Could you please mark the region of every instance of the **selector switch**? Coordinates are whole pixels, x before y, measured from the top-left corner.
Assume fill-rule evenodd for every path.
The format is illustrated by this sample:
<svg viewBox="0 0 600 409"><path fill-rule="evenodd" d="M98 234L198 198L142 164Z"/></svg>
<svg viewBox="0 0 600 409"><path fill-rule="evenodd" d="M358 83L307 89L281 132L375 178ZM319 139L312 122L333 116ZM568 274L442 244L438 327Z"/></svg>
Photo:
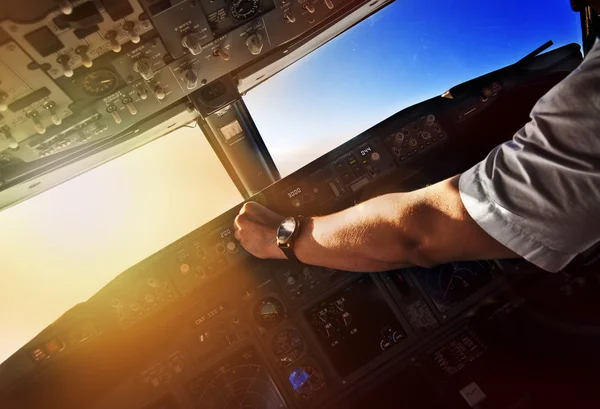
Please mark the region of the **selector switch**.
<svg viewBox="0 0 600 409"><path fill-rule="evenodd" d="M250 34L246 40L246 45L248 49L252 55L258 55L260 54L262 50L264 45L261 35L258 33L252 33L254 34Z"/></svg>
<svg viewBox="0 0 600 409"><path fill-rule="evenodd" d="M75 53L79 55L81 59L82 65L87 68L88 68L92 67L93 63L93 62L87 53L88 51L88 47L86 46L80 46L75 49Z"/></svg>
<svg viewBox="0 0 600 409"><path fill-rule="evenodd" d="M121 46L117 39L117 32L113 30L108 30L105 35L105 39L109 40L110 42L112 51L117 53L121 51Z"/></svg>
<svg viewBox="0 0 600 409"><path fill-rule="evenodd" d="M182 40L182 45L189 50L192 55L197 55L201 53L202 47L200 43L202 38L200 34L195 32L190 32L185 35Z"/></svg>
<svg viewBox="0 0 600 409"><path fill-rule="evenodd" d="M49 101L44 104L44 108L49 112L50 118L54 125L61 125L62 121L62 119L58 114L56 111L56 105L53 101Z"/></svg>
<svg viewBox="0 0 600 409"><path fill-rule="evenodd" d="M56 61L59 65L60 64L63 70L63 73L65 77L72 77L74 73L72 68L71 68L69 64L70 58L68 55L64 54L58 57Z"/></svg>
<svg viewBox="0 0 600 409"><path fill-rule="evenodd" d="M156 73L153 68L150 59L146 58L141 58L134 62L133 67L134 71L140 74L144 80L149 81L154 77Z"/></svg>
<svg viewBox="0 0 600 409"><path fill-rule="evenodd" d="M140 42L141 38L138 34L137 35L135 22L131 21L128 21L123 24L123 28L126 32L131 42L136 44Z"/></svg>
<svg viewBox="0 0 600 409"><path fill-rule="evenodd" d="M26 117L30 118L32 120L34 128L38 134L43 134L47 131L45 127L41 122L38 115L37 111L31 111L27 113L26 112Z"/></svg>
<svg viewBox="0 0 600 409"><path fill-rule="evenodd" d="M191 67L184 70L182 77L183 80L187 89L193 89L197 87L198 80L198 76L195 69Z"/></svg>

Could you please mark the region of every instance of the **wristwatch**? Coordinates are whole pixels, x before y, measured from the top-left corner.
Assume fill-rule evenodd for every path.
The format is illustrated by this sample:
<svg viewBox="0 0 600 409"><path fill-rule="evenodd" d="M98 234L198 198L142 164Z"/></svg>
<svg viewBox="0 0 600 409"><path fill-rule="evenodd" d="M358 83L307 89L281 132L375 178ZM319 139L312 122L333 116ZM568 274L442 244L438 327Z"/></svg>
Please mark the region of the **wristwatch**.
<svg viewBox="0 0 600 409"><path fill-rule="evenodd" d="M294 217L287 217L282 221L277 230L277 245L284 253L289 260L299 261L294 252L293 248L296 240L299 235L303 218L302 216L298 216Z"/></svg>

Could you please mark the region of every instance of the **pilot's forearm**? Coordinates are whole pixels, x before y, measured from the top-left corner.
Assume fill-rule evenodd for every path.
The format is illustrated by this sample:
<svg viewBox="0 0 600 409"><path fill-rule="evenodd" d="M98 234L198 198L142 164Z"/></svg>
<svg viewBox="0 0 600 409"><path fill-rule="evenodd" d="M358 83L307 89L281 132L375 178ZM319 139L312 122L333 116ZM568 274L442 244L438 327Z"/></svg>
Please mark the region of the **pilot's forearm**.
<svg viewBox="0 0 600 409"><path fill-rule="evenodd" d="M304 263L323 266L350 271L382 271L423 263L418 246L417 235L404 229L402 221L408 218L417 218L418 206L418 193L399 193L379 197L332 215L306 219L300 235L296 242L295 251L298 258Z"/></svg>
<svg viewBox="0 0 600 409"><path fill-rule="evenodd" d="M298 258L305 263L352 271L382 271L410 265L431 266L447 262L460 260L514 257L514 253L496 241L481 229L471 218L462 203L458 189L458 176L413 192L390 194L379 197L332 215L310 219L297 240L295 250Z"/></svg>

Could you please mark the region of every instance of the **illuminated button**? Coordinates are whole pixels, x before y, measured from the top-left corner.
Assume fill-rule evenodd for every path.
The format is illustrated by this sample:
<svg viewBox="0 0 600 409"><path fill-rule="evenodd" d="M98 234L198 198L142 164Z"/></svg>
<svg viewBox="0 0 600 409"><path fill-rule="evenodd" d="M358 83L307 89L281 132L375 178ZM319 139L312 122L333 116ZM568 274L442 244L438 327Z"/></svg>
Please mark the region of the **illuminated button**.
<svg viewBox="0 0 600 409"><path fill-rule="evenodd" d="M154 277L150 277L148 280L148 285L155 288L159 286L159 281Z"/></svg>
<svg viewBox="0 0 600 409"><path fill-rule="evenodd" d="M186 274L190 271L190 267L189 265L184 263L180 265L180 269L181 273L185 275Z"/></svg>
<svg viewBox="0 0 600 409"><path fill-rule="evenodd" d="M65 346L63 342L56 338L51 340L44 344L44 348L47 353L51 355L52 355L63 350Z"/></svg>
<svg viewBox="0 0 600 409"><path fill-rule="evenodd" d="M237 243L233 241L231 241L227 243L227 251L231 252L229 253L234 253L238 251L239 247Z"/></svg>
<svg viewBox="0 0 600 409"><path fill-rule="evenodd" d="M356 156L350 155L347 159L348 164L351 165L351 166L356 164L357 162Z"/></svg>
<svg viewBox="0 0 600 409"><path fill-rule="evenodd" d="M376 161L378 161L380 158L380 154L377 152L373 152L371 155L371 160Z"/></svg>
<svg viewBox="0 0 600 409"><path fill-rule="evenodd" d="M117 308L121 307L121 305L122 305L120 300L116 298L111 301L111 303L112 307Z"/></svg>
<svg viewBox="0 0 600 409"><path fill-rule="evenodd" d="M138 311L140 309L140 305L138 303L134 303L130 305L131 310L136 311Z"/></svg>

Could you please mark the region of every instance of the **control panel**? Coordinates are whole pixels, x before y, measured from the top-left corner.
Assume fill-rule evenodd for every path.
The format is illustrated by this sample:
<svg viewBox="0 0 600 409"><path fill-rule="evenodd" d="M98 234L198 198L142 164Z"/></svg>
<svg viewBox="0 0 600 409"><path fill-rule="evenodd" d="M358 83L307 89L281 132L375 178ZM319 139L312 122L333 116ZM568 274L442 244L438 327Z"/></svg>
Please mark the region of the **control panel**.
<svg viewBox="0 0 600 409"><path fill-rule="evenodd" d="M199 408L361 408L398 402L417 408L518 407L525 399L538 401L547 388L535 385L549 355L541 353L541 360L520 367L515 379L514 362L501 366L522 344L522 332L547 323L537 311L520 306L527 300L521 289L537 282L522 273L533 269L526 262L488 260L455 262L431 268L414 267L378 273L353 273L282 260L258 260L246 252L233 237L233 223L241 204L127 270L83 304L74 307L0 366L0 403L8 409L45 405L51 407L168 409ZM454 104L438 97L400 112L251 198L283 214L317 215L337 211L385 191L401 191L430 183L456 173L454 168L444 171L465 146L455 140L467 132L464 119L455 117ZM112 96L126 88L144 86L149 100L153 81L160 79L166 94L184 89L174 75L178 87L162 83L161 64L168 68L172 63L156 57L158 51L172 53L164 42L141 42L128 52L124 44L119 58L110 60L111 70L86 73L88 91L73 99L72 107L114 82L126 87L106 94L103 104L126 104ZM282 5L255 7L253 2L224 6L216 1L210 10L210 33L245 27L233 16L252 12L262 18ZM143 6L153 11L151 22L178 5L154 3ZM493 327L507 322L514 311L520 321L509 331ZM145 57L147 63L130 69L126 62ZM527 342L523 360L536 351ZM541 332L544 347L554 339ZM438 154L442 166L428 166ZM195 30L186 32L209 36L209 31ZM154 72L148 80L133 75ZM182 58L192 58L193 52L184 50ZM516 336L509 341L502 339L511 331ZM71 392L56 395L57 387ZM535 322L523 321L529 312ZM531 373L528 367L543 362ZM577 361L578 372L586 361ZM547 92L546 82L538 94ZM531 107L522 107L525 117ZM100 66L103 55L93 65ZM184 1L179 7L192 6Z"/></svg>
<svg viewBox="0 0 600 409"><path fill-rule="evenodd" d="M7 6L0 18L0 28L5 35L0 36L0 173L7 184L25 172L77 153L87 147L139 125L172 104L189 104L188 95L225 76L236 77L236 72L242 68L247 71L256 63L290 43L304 41L330 24L363 9L359 14L366 16L387 3L382 1L371 7L363 0L296 0L283 2L279 0L190 0L175 1L155 0L79 0L49 1L27 0ZM212 95L219 87L212 87L208 93ZM2 166L12 169L3 173ZM21 9L31 7L29 14Z"/></svg>

